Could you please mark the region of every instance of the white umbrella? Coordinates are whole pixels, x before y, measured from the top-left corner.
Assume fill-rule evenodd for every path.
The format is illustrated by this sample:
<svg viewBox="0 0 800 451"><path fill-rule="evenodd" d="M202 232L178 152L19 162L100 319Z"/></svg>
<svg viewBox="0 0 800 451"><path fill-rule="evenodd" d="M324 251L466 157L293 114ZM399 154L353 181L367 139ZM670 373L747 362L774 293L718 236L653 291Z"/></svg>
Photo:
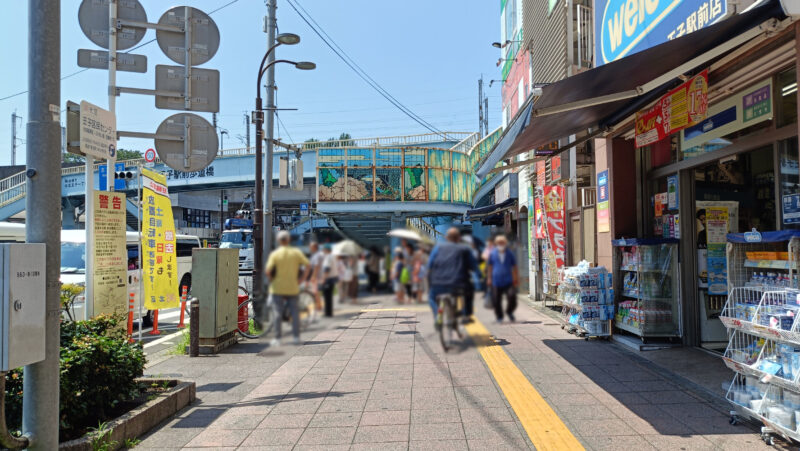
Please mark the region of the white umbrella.
<svg viewBox="0 0 800 451"><path fill-rule="evenodd" d="M432 241L427 237L425 237L413 230L408 229L404 229L398 228L399 229L394 229L387 233L388 236L413 241L428 242Z"/></svg>
<svg viewBox="0 0 800 451"><path fill-rule="evenodd" d="M360 247L352 240L345 240L335 244L332 249L332 253L335 255L358 256L362 251Z"/></svg>

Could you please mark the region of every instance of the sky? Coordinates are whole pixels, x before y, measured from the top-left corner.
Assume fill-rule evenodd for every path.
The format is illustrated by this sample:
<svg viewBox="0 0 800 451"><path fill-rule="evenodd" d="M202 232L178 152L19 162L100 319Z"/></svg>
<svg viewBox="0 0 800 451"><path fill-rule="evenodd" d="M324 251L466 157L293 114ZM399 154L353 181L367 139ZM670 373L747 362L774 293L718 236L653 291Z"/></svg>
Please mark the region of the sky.
<svg viewBox="0 0 800 451"><path fill-rule="evenodd" d="M478 131L477 80L483 75L489 102L489 130L501 125L500 82L488 89L488 81L502 77L496 64L500 51L490 45L500 37L500 3L496 0L296 0L354 61L394 97L436 128L445 131ZM345 65L300 18L286 0L278 0L278 32L291 32L302 36L299 45L278 47L277 58L316 62L316 71L300 71L287 64L276 65L277 107L299 109L279 112L276 134L286 142L301 142L311 138L327 139L345 132L355 137L394 136L429 132L380 96ZM219 127L228 131L223 143L224 148L243 147L245 131L244 114L254 108L256 71L267 46L262 24L266 9L264 0L239 0L211 14L222 35L219 51L210 61L198 67L221 71ZM27 2L23 0L4 0L0 24L4 67L0 74L0 166L11 163L11 114L19 114L17 164L24 163L27 95L10 96L27 90ZM108 106L106 70L91 69L78 73L77 49L98 49L78 27L79 0L61 0L61 77L61 103L85 100L104 108ZM156 109L152 96L122 94L116 101L118 130L154 133L161 121L178 111ZM154 89L155 64L173 64L154 42L133 52L148 56L148 73L142 74L118 72L117 86ZM181 4L159 0L141 0L151 22L155 22L168 8ZM123 138L117 147L142 151L153 146L152 140ZM190 5L207 12L229 4L232 0L192 0ZM149 30L142 42L155 38L155 31ZM211 122L211 113L200 113ZM251 144L255 135L251 126Z"/></svg>

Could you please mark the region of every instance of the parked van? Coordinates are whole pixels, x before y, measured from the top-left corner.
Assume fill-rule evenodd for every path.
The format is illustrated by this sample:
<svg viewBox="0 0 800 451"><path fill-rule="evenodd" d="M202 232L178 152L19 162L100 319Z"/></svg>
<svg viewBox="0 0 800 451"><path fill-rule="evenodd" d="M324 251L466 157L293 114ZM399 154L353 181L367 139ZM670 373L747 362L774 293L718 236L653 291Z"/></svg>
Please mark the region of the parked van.
<svg viewBox="0 0 800 451"><path fill-rule="evenodd" d="M85 285L85 230L79 229L61 230L61 270L60 281L64 284L70 284ZM176 242L176 254L179 284L178 288L180 296L181 286L185 285L191 289L191 274L192 248L201 247L198 236L186 235L177 235ZM139 292L140 285L139 281L140 271L138 264L138 244L139 236L138 232L126 232L126 243L128 263L128 292L135 293L135 314L138 318L140 297ZM25 228L24 224L0 222L0 242L25 242ZM79 296L75 303L73 318L83 318L83 296ZM145 323L151 323L151 312L147 311L144 319Z"/></svg>

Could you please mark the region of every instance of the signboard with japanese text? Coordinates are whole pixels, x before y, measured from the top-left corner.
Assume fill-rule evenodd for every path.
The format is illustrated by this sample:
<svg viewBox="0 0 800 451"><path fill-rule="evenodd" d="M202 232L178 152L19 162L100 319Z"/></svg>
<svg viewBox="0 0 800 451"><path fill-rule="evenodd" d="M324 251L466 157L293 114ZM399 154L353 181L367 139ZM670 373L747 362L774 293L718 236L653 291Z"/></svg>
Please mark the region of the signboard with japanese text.
<svg viewBox="0 0 800 451"><path fill-rule="evenodd" d="M610 232L609 198L608 177L608 170L605 170L597 174L597 232Z"/></svg>
<svg viewBox="0 0 800 451"><path fill-rule="evenodd" d="M782 210L783 224L795 224L800 223L800 194L789 194L782 197Z"/></svg>
<svg viewBox="0 0 800 451"><path fill-rule="evenodd" d="M727 0L594 0L595 18L595 44L596 66L603 65L706 27L728 16Z"/></svg>
<svg viewBox="0 0 800 451"><path fill-rule="evenodd" d="M706 216L705 220L707 248L707 269L708 291L708 295L727 295L727 269L726 246L726 237L729 230L729 216L727 207L710 207L706 209Z"/></svg>
<svg viewBox="0 0 800 451"><path fill-rule="evenodd" d="M550 166L551 170L550 173L551 177L550 178L550 182L554 182L561 179L561 156L555 156L550 159Z"/></svg>
<svg viewBox="0 0 800 451"><path fill-rule="evenodd" d="M535 234L536 225L535 224L535 213L533 197L533 186L528 183L527 196L527 210L528 230L527 233L528 257L531 262L534 258Z"/></svg>
<svg viewBox="0 0 800 451"><path fill-rule="evenodd" d="M556 271L564 266L566 262L566 240L564 192L564 187L560 186L547 186L543 187L544 197L545 225L549 247L548 245L547 259L551 269Z"/></svg>
<svg viewBox="0 0 800 451"><path fill-rule="evenodd" d="M670 91L650 108L636 113L635 136L636 148L657 142L674 133L703 121L706 117L708 108L708 69Z"/></svg>
<svg viewBox="0 0 800 451"><path fill-rule="evenodd" d="M681 133L681 147L684 159L693 157L720 148L715 138L721 138L748 126L764 121L773 119L772 78L768 78L743 89L708 108L707 118L692 126L685 128Z"/></svg>
<svg viewBox="0 0 800 451"><path fill-rule="evenodd" d="M143 168L142 173L143 204L142 209L142 277L144 289L144 306L149 310L168 308L174 308L179 306L176 252L175 227L172 212L172 207L167 188L166 176L158 172Z"/></svg>
<svg viewBox="0 0 800 451"><path fill-rule="evenodd" d="M535 209L536 239L542 239L546 238L544 220L544 212L542 207L541 196L541 190L534 200Z"/></svg>
<svg viewBox="0 0 800 451"><path fill-rule="evenodd" d="M536 186L544 186L546 183L546 161L537 161L536 164Z"/></svg>
<svg viewBox="0 0 800 451"><path fill-rule="evenodd" d="M559 141L553 141L549 143L536 148L534 151L534 156L550 156L554 154L559 148Z"/></svg>
<svg viewBox="0 0 800 451"><path fill-rule="evenodd" d="M115 161L116 157L116 119L114 113L104 109L83 100L80 104L80 130L79 139L81 152L86 155L101 159Z"/></svg>
<svg viewBox="0 0 800 451"><path fill-rule="evenodd" d="M125 194L116 192L94 191L94 220L92 225L95 241L92 248L93 288L93 315L122 313L126 310L128 298L127 293L127 267Z"/></svg>

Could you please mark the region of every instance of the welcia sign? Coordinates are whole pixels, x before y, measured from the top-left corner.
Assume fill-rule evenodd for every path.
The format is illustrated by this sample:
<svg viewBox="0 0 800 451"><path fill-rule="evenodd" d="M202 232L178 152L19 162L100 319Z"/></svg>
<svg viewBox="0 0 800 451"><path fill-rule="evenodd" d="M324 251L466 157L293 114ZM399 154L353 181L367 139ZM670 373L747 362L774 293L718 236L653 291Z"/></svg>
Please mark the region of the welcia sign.
<svg viewBox="0 0 800 451"><path fill-rule="evenodd" d="M703 28L712 24L726 16L728 11L726 0L595 0L595 36L600 37L596 41L596 65L600 66Z"/></svg>

